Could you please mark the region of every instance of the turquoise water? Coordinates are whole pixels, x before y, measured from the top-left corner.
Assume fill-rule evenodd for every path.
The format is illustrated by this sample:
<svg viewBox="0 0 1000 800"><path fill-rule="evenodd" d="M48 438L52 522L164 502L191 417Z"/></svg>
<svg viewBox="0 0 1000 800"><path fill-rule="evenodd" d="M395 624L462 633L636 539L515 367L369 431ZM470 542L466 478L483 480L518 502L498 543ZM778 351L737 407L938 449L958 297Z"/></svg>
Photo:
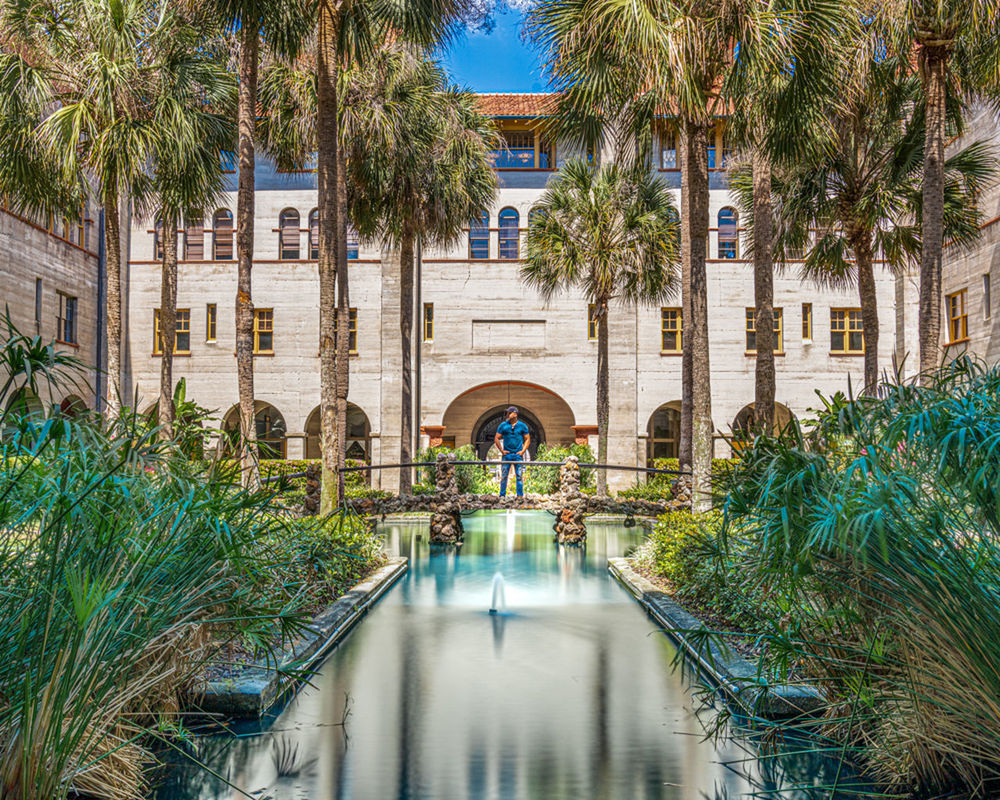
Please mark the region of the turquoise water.
<svg viewBox="0 0 1000 800"><path fill-rule="evenodd" d="M251 797L279 800L509 798L686 798L742 795L751 788L731 765L747 756L735 743L706 741L689 683L671 666L675 648L607 572L607 558L621 555L642 540L642 528L590 524L586 548L558 547L552 541L551 516L541 512L489 512L467 518L465 543L460 549L428 545L426 521L383 524L387 550L410 558L410 570L330 656L319 672L263 731L199 738L196 751L215 774L188 766L174 770L159 795L163 800L209 800ZM507 613L489 614L493 578L498 571L504 578Z"/></svg>

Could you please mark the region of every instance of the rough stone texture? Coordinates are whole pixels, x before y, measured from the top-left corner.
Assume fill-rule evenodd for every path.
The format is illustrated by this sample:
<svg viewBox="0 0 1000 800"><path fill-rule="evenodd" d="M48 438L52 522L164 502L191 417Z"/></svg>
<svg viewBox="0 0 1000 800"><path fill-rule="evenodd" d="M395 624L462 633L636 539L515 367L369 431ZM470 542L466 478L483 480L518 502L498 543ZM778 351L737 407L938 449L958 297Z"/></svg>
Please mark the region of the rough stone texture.
<svg viewBox="0 0 1000 800"><path fill-rule="evenodd" d="M312 464L307 466L306 470L306 495L303 504L304 509L307 514L314 515L318 514L321 500L321 465L317 464Z"/></svg>
<svg viewBox="0 0 1000 800"><path fill-rule="evenodd" d="M692 481L690 476L683 475L679 475L670 483L672 498L690 505L692 494Z"/></svg>
<svg viewBox="0 0 1000 800"><path fill-rule="evenodd" d="M736 653L721 639L704 636L705 626L652 583L634 571L625 558L611 558L608 563L611 574L625 586L672 639L677 642L698 671L730 701L752 717L769 719L794 717L819 713L826 707L826 699L816 687L806 684L769 684L759 677L757 667Z"/></svg>
<svg viewBox="0 0 1000 800"><path fill-rule="evenodd" d="M561 507L556 511L556 521L554 526L557 541L562 544L572 544L583 543L586 539L586 528L584 522L584 510L586 506L586 499L580 493L581 475L577 456L570 456L560 468L560 484L557 498Z"/></svg>
<svg viewBox="0 0 1000 800"><path fill-rule="evenodd" d="M455 454L450 452L437 454L436 473L436 493L429 508L433 513L430 526L430 541L437 543L454 543L462 541L464 531L461 519L461 507L455 470Z"/></svg>

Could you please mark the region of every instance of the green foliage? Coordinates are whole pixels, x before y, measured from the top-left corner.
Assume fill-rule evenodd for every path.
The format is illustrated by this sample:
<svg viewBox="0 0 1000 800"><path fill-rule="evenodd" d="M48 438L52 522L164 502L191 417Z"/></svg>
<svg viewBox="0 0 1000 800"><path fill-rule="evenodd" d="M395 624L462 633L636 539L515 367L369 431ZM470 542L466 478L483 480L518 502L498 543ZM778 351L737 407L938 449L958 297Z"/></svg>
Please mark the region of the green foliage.
<svg viewBox="0 0 1000 800"><path fill-rule="evenodd" d="M551 466L533 466L529 464L525 471L524 480L525 492L536 494L555 494L559 488L559 467ZM539 447L534 460L543 461L564 462L569 456L576 456L580 463L596 463L592 449L587 445L574 444L570 446L550 445L543 443ZM594 469L581 469L581 489L593 489L596 483Z"/></svg>
<svg viewBox="0 0 1000 800"><path fill-rule="evenodd" d="M499 483L488 469L478 465L461 465L456 467L456 477L459 493L496 494L499 490ZM478 460L475 450L471 444L454 449L443 446L421 450L418 454L418 462L435 462L439 453L454 453L456 461ZM424 487L428 487L430 491L423 490L413 493L433 493L435 485L435 467L420 467L419 472L419 483Z"/></svg>

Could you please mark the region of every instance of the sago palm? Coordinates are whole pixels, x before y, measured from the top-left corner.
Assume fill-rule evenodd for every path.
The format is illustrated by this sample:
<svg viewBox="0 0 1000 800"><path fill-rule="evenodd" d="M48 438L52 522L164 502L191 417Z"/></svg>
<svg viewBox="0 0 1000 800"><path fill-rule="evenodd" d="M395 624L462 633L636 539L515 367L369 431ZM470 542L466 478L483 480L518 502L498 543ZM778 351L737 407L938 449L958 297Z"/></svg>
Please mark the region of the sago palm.
<svg viewBox="0 0 1000 800"><path fill-rule="evenodd" d="M582 160L573 160L564 165L544 192L530 218L521 273L523 280L549 300L559 289L579 288L594 305L598 337L597 382L598 462L607 463L609 404L609 318L612 303L659 305L677 290L676 267L679 260L675 208L668 189L645 169L626 169L613 163L593 169ZM607 483L605 470L598 470L598 494L607 495Z"/></svg>

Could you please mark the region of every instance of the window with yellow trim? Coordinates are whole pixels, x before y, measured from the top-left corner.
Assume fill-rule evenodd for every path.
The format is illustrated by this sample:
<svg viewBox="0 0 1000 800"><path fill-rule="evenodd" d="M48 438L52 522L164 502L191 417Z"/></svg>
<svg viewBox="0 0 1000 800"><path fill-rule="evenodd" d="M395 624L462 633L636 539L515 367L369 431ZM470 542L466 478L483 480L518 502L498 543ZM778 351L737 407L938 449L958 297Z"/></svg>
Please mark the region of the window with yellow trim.
<svg viewBox="0 0 1000 800"><path fill-rule="evenodd" d="M946 301L948 313L948 324L949 344L968 339L967 290L964 289L946 296Z"/></svg>
<svg viewBox="0 0 1000 800"><path fill-rule="evenodd" d="M675 307L670 308L664 307L661 311L661 353L680 353L682 349L682 309Z"/></svg>
<svg viewBox="0 0 1000 800"><path fill-rule="evenodd" d="M423 303L423 340L427 342L433 341L434 335L434 308L433 303ZM355 317L355 329L356 327L356 315Z"/></svg>
<svg viewBox="0 0 1000 800"><path fill-rule="evenodd" d="M802 337L803 341L811 341L813 337L813 328L812 307L812 303L802 303Z"/></svg>
<svg viewBox="0 0 1000 800"><path fill-rule="evenodd" d="M273 309L254 309L254 322L253 329L254 343L253 354L273 354L273 341L274 329L273 325L274 319Z"/></svg>
<svg viewBox="0 0 1000 800"><path fill-rule="evenodd" d="M190 354L190 309L177 309L174 346L174 354ZM162 353L161 313L159 309L154 309L154 345L153 354L158 355Z"/></svg>
<svg viewBox="0 0 1000 800"><path fill-rule="evenodd" d="M349 308L349 334L348 348L351 355L355 355L358 353L357 344L357 308ZM336 318L334 321L334 341L336 345L337 331L339 327Z"/></svg>
<svg viewBox="0 0 1000 800"><path fill-rule="evenodd" d="M217 335L217 304L206 304L206 342L212 342L216 341Z"/></svg>
<svg viewBox="0 0 1000 800"><path fill-rule="evenodd" d="M831 352L839 354L864 354L864 341L862 315L860 309L831 309Z"/></svg>
<svg viewBox="0 0 1000 800"><path fill-rule="evenodd" d="M598 337L598 323L595 315L596 313L597 305L593 303L588 304L587 321L587 337L589 341L596 341Z"/></svg>
<svg viewBox="0 0 1000 800"><path fill-rule="evenodd" d="M746 308L745 318L746 338L746 353L756 353L756 308ZM774 353L783 353L783 308L773 308Z"/></svg>

